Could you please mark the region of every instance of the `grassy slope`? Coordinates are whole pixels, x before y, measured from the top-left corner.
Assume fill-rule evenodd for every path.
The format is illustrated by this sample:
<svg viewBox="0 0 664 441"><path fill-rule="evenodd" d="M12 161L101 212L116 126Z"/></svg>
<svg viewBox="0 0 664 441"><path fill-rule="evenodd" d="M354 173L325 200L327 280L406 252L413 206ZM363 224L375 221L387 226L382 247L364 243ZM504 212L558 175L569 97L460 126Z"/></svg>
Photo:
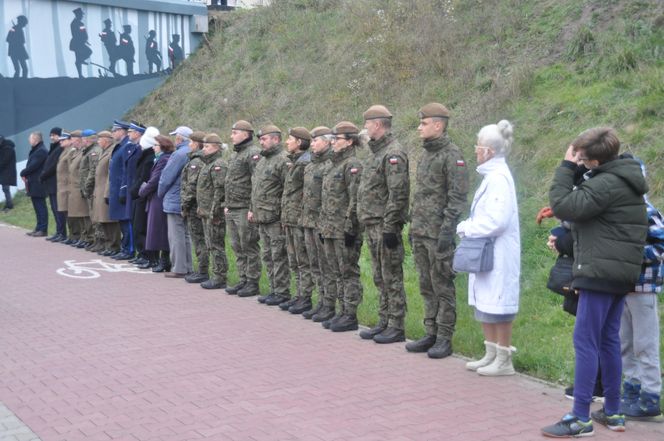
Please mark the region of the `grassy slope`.
<svg viewBox="0 0 664 441"><path fill-rule="evenodd" d="M553 258L544 245L552 220L540 227L533 224L534 215L545 202L552 172L572 138L585 128L602 124L616 126L626 147L647 161L653 201L664 208L664 181L662 146L664 106L664 9L658 0L639 1L523 0L420 1L280 0L271 7L228 14L219 21L208 45L202 48L132 112L132 117L164 129L184 124L225 135L234 121L245 117L257 126L272 121L281 127L331 125L344 118L360 123L362 111L376 101L387 105L395 115L395 132L410 150L413 166L419 155L416 110L424 103L435 100L445 103L453 110L450 133L472 164L475 135L481 126L506 117L515 123L515 145L510 160L518 186L522 234L522 277L521 310L515 325L514 345L520 350L514 361L520 370L554 381L569 381L573 367L571 339L573 320L560 309L560 299L546 290L545 281ZM481 334L466 304L465 277L458 277L458 324L454 342L456 350L471 357L481 352ZM409 337L422 336L421 305L412 258L408 252L405 265L409 310L407 325ZM360 312L364 324L376 321L376 292L371 281L370 262L365 251L362 264L365 299Z"/></svg>

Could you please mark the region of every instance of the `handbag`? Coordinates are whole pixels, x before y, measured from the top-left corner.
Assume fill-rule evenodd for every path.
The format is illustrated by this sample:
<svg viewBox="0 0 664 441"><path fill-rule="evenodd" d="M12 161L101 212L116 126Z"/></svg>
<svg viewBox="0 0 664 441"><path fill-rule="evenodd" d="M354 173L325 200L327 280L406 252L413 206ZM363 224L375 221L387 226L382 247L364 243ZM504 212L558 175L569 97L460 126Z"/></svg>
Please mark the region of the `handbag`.
<svg viewBox="0 0 664 441"><path fill-rule="evenodd" d="M479 273L493 270L494 260L494 238L474 238L464 237L459 244L455 251L453 261L453 267L454 271L458 272Z"/></svg>
<svg viewBox="0 0 664 441"><path fill-rule="evenodd" d="M547 282L547 288L556 293L565 296L573 291L571 287L573 276L572 267L573 269L574 258L566 255L559 255L549 274L549 278Z"/></svg>

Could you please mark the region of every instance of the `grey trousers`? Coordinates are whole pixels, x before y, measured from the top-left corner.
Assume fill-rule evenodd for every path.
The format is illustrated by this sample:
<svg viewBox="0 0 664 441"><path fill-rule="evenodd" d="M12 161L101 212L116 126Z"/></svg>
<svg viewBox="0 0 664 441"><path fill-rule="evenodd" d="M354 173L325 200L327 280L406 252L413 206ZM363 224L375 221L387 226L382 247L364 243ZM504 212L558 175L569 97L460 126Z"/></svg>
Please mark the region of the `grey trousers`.
<svg viewBox="0 0 664 441"><path fill-rule="evenodd" d="M191 244L189 230L186 226L183 217L179 214L171 213L167 213L167 217L168 239L170 251L170 258L172 266L171 270L175 273L185 274L193 271Z"/></svg>
<svg viewBox="0 0 664 441"><path fill-rule="evenodd" d="M621 351L624 379L628 381L641 383L641 389L649 393L660 394L662 386L659 351L660 344L659 339L659 324L657 294L653 293L631 293L626 296L625 303L621 318L620 331Z"/></svg>

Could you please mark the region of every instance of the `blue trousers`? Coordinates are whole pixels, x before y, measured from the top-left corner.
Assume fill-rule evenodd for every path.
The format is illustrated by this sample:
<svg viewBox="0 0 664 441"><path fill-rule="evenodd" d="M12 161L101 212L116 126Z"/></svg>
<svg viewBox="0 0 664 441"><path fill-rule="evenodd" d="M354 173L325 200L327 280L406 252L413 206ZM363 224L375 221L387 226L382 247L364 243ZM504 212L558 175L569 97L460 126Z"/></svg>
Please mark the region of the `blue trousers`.
<svg viewBox="0 0 664 441"><path fill-rule="evenodd" d="M66 212L58 211L57 198L57 194L49 194L49 200L52 213L55 220L56 226L56 234L60 234L66 237Z"/></svg>
<svg viewBox="0 0 664 441"><path fill-rule="evenodd" d="M46 203L45 197L31 197L32 202L33 206L36 216L37 223L34 231L40 231L47 232L48 226L48 211Z"/></svg>
<svg viewBox="0 0 664 441"><path fill-rule="evenodd" d="M624 305L625 295L607 293L585 290L580 290L579 299L573 339L575 350L575 374L573 415L585 420L589 418L592 396L599 366L601 366L601 377L604 390L605 402L604 407L608 415L619 413L620 407L620 395L622 368L620 338L619 334L621 317Z"/></svg>
<svg viewBox="0 0 664 441"><path fill-rule="evenodd" d="M128 254L132 254L134 251L132 225L130 220L120 220L119 222L121 230L122 237L121 242L121 250Z"/></svg>

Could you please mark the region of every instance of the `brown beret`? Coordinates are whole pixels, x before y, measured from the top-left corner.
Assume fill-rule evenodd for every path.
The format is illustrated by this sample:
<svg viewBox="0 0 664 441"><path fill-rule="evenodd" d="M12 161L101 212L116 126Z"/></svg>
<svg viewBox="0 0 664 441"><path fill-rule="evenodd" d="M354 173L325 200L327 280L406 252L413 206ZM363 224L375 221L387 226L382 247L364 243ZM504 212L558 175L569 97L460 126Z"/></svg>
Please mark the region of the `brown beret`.
<svg viewBox="0 0 664 441"><path fill-rule="evenodd" d="M112 140L112 136L111 132L107 131L102 131L97 134L98 138L111 138Z"/></svg>
<svg viewBox="0 0 664 441"><path fill-rule="evenodd" d="M197 142L204 142L205 134L206 136L205 132L201 131L194 131L189 137L189 139L194 141Z"/></svg>
<svg viewBox="0 0 664 441"><path fill-rule="evenodd" d="M351 122L345 121L340 121L333 129L333 134L359 134L359 128Z"/></svg>
<svg viewBox="0 0 664 441"><path fill-rule="evenodd" d="M69 133L72 138L81 138L82 136L82 131L80 130L75 130Z"/></svg>
<svg viewBox="0 0 664 441"><path fill-rule="evenodd" d="M380 118L391 118L393 116L385 106L381 105L373 105L363 113L364 120L368 120Z"/></svg>
<svg viewBox="0 0 664 441"><path fill-rule="evenodd" d="M236 130L240 130L254 133L252 132L254 131L253 127L248 121L244 120L239 120L233 124L232 129Z"/></svg>
<svg viewBox="0 0 664 441"><path fill-rule="evenodd" d="M271 134L282 134L281 129L274 125L268 125L264 126L259 130L258 135L260 137L264 135Z"/></svg>
<svg viewBox="0 0 664 441"><path fill-rule="evenodd" d="M444 105L437 103L429 103L424 106L419 110L418 115L419 119L436 117L441 118L449 118L450 114L448 109Z"/></svg>
<svg viewBox="0 0 664 441"><path fill-rule="evenodd" d="M332 133L331 129L325 126L319 126L311 130L311 137L314 138L321 136L332 134Z"/></svg>
<svg viewBox="0 0 664 441"><path fill-rule="evenodd" d="M302 127L295 127L288 130L288 134L294 137L304 140L311 140L311 136L309 132L306 128Z"/></svg>
<svg viewBox="0 0 664 441"><path fill-rule="evenodd" d="M204 143L211 144L216 144L221 145L222 143L221 139L217 134L213 133L206 135L203 141Z"/></svg>

